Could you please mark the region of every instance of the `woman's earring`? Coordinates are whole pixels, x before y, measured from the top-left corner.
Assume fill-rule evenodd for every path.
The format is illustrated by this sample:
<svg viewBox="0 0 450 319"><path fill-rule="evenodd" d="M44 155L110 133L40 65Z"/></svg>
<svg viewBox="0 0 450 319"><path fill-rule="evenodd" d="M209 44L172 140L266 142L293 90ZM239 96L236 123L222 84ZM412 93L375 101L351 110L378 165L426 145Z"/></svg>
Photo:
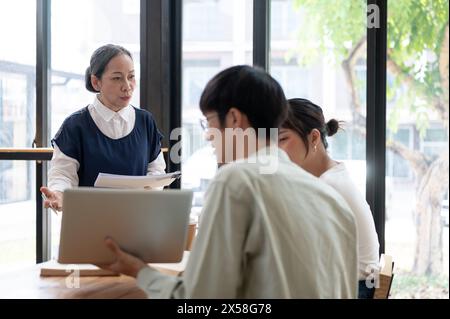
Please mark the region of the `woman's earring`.
<svg viewBox="0 0 450 319"><path fill-rule="evenodd" d="M318 151L317 150L317 145L314 145L314 152Z"/></svg>

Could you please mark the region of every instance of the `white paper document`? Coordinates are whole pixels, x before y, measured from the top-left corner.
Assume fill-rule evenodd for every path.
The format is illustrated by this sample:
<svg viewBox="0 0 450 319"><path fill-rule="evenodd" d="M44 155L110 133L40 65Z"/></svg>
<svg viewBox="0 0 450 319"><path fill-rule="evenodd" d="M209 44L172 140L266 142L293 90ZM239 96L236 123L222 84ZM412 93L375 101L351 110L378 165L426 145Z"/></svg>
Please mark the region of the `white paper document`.
<svg viewBox="0 0 450 319"><path fill-rule="evenodd" d="M155 188L162 187L170 185L173 181L181 176L181 173L178 171L172 173L157 175L138 176L118 175L113 174L99 173L99 174L95 182L94 187L113 188L133 188L137 189L142 188Z"/></svg>

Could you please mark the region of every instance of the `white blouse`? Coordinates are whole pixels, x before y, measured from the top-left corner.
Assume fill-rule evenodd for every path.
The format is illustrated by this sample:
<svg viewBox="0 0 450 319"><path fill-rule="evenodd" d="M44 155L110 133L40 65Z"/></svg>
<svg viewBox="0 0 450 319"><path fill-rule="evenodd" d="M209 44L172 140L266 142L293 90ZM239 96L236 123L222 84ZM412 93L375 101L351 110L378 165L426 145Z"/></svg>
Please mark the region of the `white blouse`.
<svg viewBox="0 0 450 319"><path fill-rule="evenodd" d="M377 271L379 266L379 243L371 210L365 199L351 179L343 162L339 164L331 168L320 176L319 178L334 188L347 202L354 214L358 232L359 280L365 280L372 271Z"/></svg>
<svg viewBox="0 0 450 319"><path fill-rule="evenodd" d="M89 112L93 120L102 133L112 139L119 139L127 135L133 130L135 123L135 113L133 107L129 105L118 112L114 112L102 104L96 96L93 103L88 106ZM78 186L79 181L77 172L80 165L77 160L65 155L54 142L54 150L52 159L50 163L50 169L48 175L48 186L51 190L63 192L65 189ZM147 175L156 175L165 173L166 164L161 151L157 158L152 162L148 164Z"/></svg>

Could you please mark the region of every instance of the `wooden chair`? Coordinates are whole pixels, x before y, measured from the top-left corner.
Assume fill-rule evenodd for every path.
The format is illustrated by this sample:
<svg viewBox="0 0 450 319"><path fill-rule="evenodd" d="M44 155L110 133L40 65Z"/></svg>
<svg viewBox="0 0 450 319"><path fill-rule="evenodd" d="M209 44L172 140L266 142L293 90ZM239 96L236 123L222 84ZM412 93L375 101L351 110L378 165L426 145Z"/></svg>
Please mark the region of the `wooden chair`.
<svg viewBox="0 0 450 319"><path fill-rule="evenodd" d="M379 283L378 288L375 289L374 295L373 299L388 299L389 297L394 274L393 272L394 264L392 256L388 255L382 254L380 258L380 262L381 268L379 276Z"/></svg>

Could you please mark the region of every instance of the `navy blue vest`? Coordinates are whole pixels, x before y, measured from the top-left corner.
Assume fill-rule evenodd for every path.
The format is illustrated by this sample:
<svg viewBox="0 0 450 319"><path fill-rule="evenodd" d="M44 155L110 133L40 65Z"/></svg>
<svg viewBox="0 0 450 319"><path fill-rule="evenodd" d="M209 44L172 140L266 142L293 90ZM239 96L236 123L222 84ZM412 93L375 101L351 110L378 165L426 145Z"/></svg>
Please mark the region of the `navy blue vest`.
<svg viewBox="0 0 450 319"><path fill-rule="evenodd" d="M132 131L124 137L119 139L111 139L102 133L93 120L87 106L69 116L64 122L52 142L53 147L55 142L62 152L66 155L77 160L80 165L78 172L79 182L79 186L93 186L97 177L100 172L105 173L125 175L143 176L147 174L148 164L156 159L160 153L162 136L158 129L151 113L145 110L134 108L136 116L135 119L135 125Z"/></svg>

